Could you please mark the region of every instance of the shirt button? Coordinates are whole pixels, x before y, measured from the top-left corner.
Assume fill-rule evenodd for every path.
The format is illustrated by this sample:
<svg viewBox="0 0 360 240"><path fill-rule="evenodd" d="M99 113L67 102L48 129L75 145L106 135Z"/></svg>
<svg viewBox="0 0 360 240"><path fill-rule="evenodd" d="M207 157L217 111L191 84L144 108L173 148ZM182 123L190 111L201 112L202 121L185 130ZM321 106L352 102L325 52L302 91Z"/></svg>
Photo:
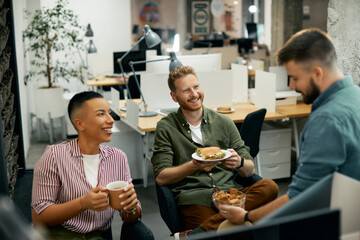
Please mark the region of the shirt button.
<svg viewBox="0 0 360 240"><path fill-rule="evenodd" d="M212 176L212 173L209 173L209 176Z"/></svg>
<svg viewBox="0 0 360 240"><path fill-rule="evenodd" d="M187 132L190 133L190 130Z"/></svg>
<svg viewBox="0 0 360 240"><path fill-rule="evenodd" d="M216 186L217 185L213 185L214 189Z"/></svg>

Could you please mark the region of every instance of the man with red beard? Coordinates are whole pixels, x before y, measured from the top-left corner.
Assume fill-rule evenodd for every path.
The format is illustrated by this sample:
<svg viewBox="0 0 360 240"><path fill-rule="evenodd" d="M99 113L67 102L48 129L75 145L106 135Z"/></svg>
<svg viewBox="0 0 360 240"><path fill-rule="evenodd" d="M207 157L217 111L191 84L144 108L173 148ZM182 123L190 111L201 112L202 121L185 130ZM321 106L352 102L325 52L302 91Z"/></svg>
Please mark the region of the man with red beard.
<svg viewBox="0 0 360 240"><path fill-rule="evenodd" d="M47 146L44 153L34 167L34 174L32 194L32 220L34 224L46 226L49 234L45 239L112 239L111 224L115 210L109 206L109 201L105 186L109 183L115 181L124 181L128 182L123 194L118 197L126 199L120 203L125 207L119 212L124 222L121 232L121 239L154 239L151 231L139 220L141 216L141 210L137 195L133 186L126 154L119 149L99 144L110 141L114 122L108 101L98 93L89 91L76 94L69 102L68 113L71 121L78 133L78 138L58 144Z"/></svg>
<svg viewBox="0 0 360 240"><path fill-rule="evenodd" d="M318 29L313 28L303 30L293 35L289 40L277 53L277 59L280 65L284 65L290 78L290 88L302 94L304 102L312 105L312 111L302 131L300 138L300 153L297 163L297 168L287 193L268 204L254 210L246 211L242 209L225 206L218 206L223 210L228 212L223 214L231 223L242 224L246 221L255 222L286 203L321 179L336 171L360 181L360 149L359 145L360 125L360 87L355 86L351 76L344 76L337 66L337 59L335 49L331 40L327 34Z"/></svg>
<svg viewBox="0 0 360 240"><path fill-rule="evenodd" d="M246 193L246 209L250 210L260 206L276 198L278 191L278 186L270 179L263 179L246 188L233 181L234 173L238 173L241 177L251 177L254 173L254 162L249 153L249 148L245 146L235 125L231 119L203 106L204 94L199 84L195 71L190 66L182 66L175 69L169 74L168 83L172 99L180 105L177 112L171 113L158 122L155 135L154 150L152 162L156 182L160 185L170 185L182 215L186 231L176 235L182 236L207 231L216 230L221 222L225 219L219 213L218 209L212 204L212 194L215 189L226 190L237 188ZM195 160L191 156L198 147L212 147L214 146L231 151L230 157L220 162L206 162Z"/></svg>

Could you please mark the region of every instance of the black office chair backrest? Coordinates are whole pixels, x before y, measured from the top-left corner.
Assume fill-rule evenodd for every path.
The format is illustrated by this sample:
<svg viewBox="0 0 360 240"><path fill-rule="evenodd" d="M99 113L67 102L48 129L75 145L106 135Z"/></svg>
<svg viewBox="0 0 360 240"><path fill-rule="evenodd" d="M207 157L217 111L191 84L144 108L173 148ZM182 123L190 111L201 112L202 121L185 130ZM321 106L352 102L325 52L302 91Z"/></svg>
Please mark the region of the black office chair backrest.
<svg viewBox="0 0 360 240"><path fill-rule="evenodd" d="M259 150L259 147L260 135L262 127L266 113L266 109L264 108L251 113L250 113L245 117L244 121L241 126L240 131L241 138L244 140L246 147L247 145L250 149L250 154L253 158L254 157L258 154Z"/></svg>
<svg viewBox="0 0 360 240"><path fill-rule="evenodd" d="M156 190L158 201L159 206L160 214L162 218L168 227L172 234L183 231L185 230L181 221L180 216L178 212L177 205L174 197L169 186L162 186L158 185L155 181Z"/></svg>

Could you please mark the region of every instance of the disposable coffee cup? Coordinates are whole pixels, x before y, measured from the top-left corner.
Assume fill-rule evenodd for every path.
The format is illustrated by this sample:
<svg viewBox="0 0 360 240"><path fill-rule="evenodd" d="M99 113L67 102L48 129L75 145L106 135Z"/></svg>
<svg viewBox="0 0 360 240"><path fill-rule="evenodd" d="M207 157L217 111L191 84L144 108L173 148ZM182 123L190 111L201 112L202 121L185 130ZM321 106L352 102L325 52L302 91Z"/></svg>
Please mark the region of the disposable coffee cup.
<svg viewBox="0 0 360 240"><path fill-rule="evenodd" d="M124 206L123 207L120 203L126 198L119 198L119 195L124 192L124 188L128 185L128 183L124 181L114 181L116 182L112 182L106 185L107 190L109 199L109 204L113 209L118 210L122 210Z"/></svg>

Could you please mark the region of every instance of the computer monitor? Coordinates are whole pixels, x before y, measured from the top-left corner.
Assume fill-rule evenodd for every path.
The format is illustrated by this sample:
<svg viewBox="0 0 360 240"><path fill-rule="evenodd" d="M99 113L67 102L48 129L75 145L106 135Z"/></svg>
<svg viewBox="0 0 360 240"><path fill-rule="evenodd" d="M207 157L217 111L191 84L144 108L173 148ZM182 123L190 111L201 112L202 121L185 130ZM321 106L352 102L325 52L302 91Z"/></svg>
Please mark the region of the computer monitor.
<svg viewBox="0 0 360 240"><path fill-rule="evenodd" d="M248 38L250 38L254 40L256 42L258 42L257 29L257 24L255 23L246 23L246 26L248 34Z"/></svg>
<svg viewBox="0 0 360 240"><path fill-rule="evenodd" d="M146 51L144 50L139 50L137 51L131 51L122 61L122 65L124 72L128 73L133 71L132 70L129 65L130 60L131 61L135 62L136 61L142 61L146 60ZM114 52L113 55L113 65L114 73L118 74L122 73L119 65L117 61L119 59L127 52L123 51L125 52ZM146 65L144 62L143 64L139 64L133 65L136 72L137 71L146 71Z"/></svg>
<svg viewBox="0 0 360 240"><path fill-rule="evenodd" d="M220 232L216 232L216 231L192 235L190 239L203 240L231 240L235 239L248 240L289 240L287 239L296 240L315 240L319 239L338 240L340 235L340 211L337 209L322 209L309 212L297 214L285 217L275 219L266 223L256 224L252 226L246 226L242 225L238 227Z"/></svg>
<svg viewBox="0 0 360 240"><path fill-rule="evenodd" d="M252 49L253 45L253 39L249 38L241 38L237 40L238 48L238 52L240 55L244 53L250 53L248 52Z"/></svg>

